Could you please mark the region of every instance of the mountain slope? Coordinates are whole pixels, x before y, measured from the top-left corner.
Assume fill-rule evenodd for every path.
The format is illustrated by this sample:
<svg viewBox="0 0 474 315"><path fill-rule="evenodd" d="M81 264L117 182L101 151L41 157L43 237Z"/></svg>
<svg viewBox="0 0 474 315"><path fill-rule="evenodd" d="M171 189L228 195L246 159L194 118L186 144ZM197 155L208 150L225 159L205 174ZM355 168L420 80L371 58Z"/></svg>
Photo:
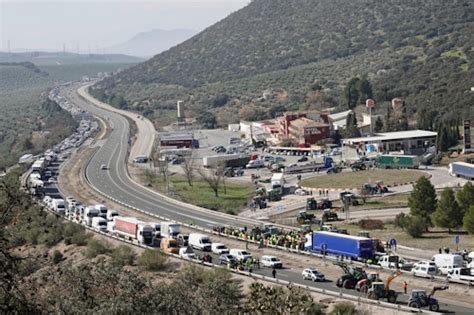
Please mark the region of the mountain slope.
<svg viewBox="0 0 474 315"><path fill-rule="evenodd" d="M140 33L129 40L123 43L106 48L105 51L109 53L124 54L133 56L148 57L156 55L194 36L198 32L188 29L179 29L167 30L156 29L149 31Z"/></svg>
<svg viewBox="0 0 474 315"><path fill-rule="evenodd" d="M151 115L152 110L171 108L177 99L184 99L190 111L197 113L204 108L210 108L218 114L241 113L248 107L268 113L268 109L277 104L293 109L303 108L308 105L308 94L315 92L311 87L315 82L322 87L321 105L343 105L342 91L345 83L353 76L367 75L373 84L378 103L388 102L392 96L405 97L412 113L423 102L443 113L453 105L470 115L469 106L472 102L472 94L465 93L474 83L472 66L474 39L471 33L474 28L474 3L468 0L442 1L412 1L404 0L382 1L358 0L254 0L246 7L236 12L185 42L173 48L96 85L95 94L106 98L118 93L128 99L131 109L144 110ZM268 89L274 97L262 99L262 93ZM227 102L214 102L223 94L227 95ZM252 118L266 118L264 114ZM221 118L222 123L229 122Z"/></svg>

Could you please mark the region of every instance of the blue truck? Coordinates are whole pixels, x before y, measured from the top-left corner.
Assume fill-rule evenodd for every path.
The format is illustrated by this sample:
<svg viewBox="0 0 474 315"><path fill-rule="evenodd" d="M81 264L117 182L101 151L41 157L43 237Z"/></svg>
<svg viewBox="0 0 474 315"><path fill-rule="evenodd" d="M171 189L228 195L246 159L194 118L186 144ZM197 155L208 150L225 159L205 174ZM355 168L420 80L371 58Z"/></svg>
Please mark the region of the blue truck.
<svg viewBox="0 0 474 315"><path fill-rule="evenodd" d="M368 259L373 257L375 252L373 240L369 238L349 235L332 232L320 231L315 231L306 235L305 250L316 253L341 256L349 257L357 259Z"/></svg>
<svg viewBox="0 0 474 315"><path fill-rule="evenodd" d="M453 162L449 164L449 174L452 176L462 177L468 179L474 179L474 164L470 164L463 162Z"/></svg>

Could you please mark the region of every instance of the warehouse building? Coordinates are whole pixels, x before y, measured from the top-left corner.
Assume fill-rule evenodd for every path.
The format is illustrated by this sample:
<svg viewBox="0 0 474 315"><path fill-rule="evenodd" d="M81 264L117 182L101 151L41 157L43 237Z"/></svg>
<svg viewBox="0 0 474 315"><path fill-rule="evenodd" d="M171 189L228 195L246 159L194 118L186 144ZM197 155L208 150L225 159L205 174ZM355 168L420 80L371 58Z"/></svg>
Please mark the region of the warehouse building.
<svg viewBox="0 0 474 315"><path fill-rule="evenodd" d="M158 136L160 142L160 146L163 147L188 148L199 148L199 143L198 139L195 139L193 133L160 133Z"/></svg>

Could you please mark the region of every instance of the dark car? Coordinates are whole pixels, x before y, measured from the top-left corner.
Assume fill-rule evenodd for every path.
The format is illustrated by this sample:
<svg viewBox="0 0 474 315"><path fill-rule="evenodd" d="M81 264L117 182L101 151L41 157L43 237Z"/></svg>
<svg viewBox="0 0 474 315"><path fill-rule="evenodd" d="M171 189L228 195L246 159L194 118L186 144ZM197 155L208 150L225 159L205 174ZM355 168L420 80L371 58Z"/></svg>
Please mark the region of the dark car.
<svg viewBox="0 0 474 315"><path fill-rule="evenodd" d="M230 262L232 264L237 263L237 259L233 256L229 254L223 254L222 256L221 254L219 258L220 264L228 264Z"/></svg>

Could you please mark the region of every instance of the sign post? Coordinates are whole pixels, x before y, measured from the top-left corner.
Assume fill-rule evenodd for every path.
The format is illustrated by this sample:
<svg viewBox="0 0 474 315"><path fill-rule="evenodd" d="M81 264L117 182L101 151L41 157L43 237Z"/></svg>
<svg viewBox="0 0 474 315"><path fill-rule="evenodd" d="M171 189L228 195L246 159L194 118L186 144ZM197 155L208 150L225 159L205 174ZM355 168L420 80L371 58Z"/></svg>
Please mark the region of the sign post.
<svg viewBox="0 0 474 315"><path fill-rule="evenodd" d="M372 108L375 106L375 101L372 99L367 99L366 102L366 107L367 107L369 111L370 123L370 135L374 134L373 133L372 113L371 115Z"/></svg>

